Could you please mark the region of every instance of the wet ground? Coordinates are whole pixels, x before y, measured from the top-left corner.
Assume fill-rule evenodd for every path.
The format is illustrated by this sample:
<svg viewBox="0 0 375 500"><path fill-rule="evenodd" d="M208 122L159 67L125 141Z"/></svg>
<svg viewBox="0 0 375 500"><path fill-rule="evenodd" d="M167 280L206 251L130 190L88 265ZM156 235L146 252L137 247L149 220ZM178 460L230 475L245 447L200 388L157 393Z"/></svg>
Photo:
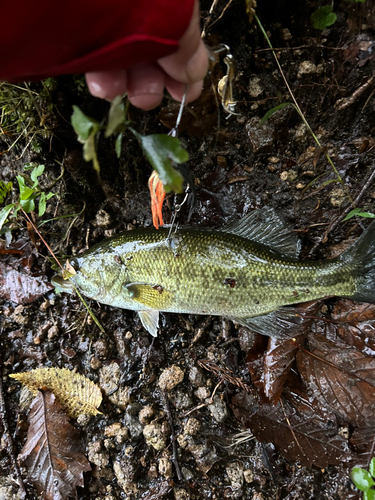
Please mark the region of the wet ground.
<svg viewBox="0 0 375 500"><path fill-rule="evenodd" d="M246 356L255 339L242 328L222 318L161 314L161 334L154 340L146 333L135 313L90 302L106 333L100 333L76 295L55 295L52 291L32 302L18 305L4 296L1 300L1 352L6 409L17 455L27 436L27 410L19 407L20 388L7 374L43 366L63 367L83 373L100 385L105 395L101 408L103 414L75 424L80 429L93 471L85 474L85 487L78 490L78 499L166 498L332 499L359 498L350 481L346 465L310 466L285 458L272 443L258 442L233 414L233 401L244 389L221 378L217 372L205 369L198 362L207 359L251 387ZM228 118L217 103L212 87L225 72L225 65L219 61L210 73L202 98L184 113L180 138L190 155L189 165L197 196L197 206L189 223L196 227L218 227L263 206L270 206L283 216L302 239L302 258L326 258L338 254L361 234L361 220L339 221L351 208L348 193L357 206L374 213L375 185L369 180L374 169L375 135L375 3L369 0L364 3L341 2L335 7L337 23L321 32L312 27L309 17L318 6L317 2L261 2L256 12L266 29L294 95L323 148L319 148L293 106L283 107L259 128L259 121L272 107L292 101L273 56L256 24L250 25L242 2L234 0L218 20L227 3L220 0L205 28L209 45L228 44L239 68L234 87L237 114ZM76 214L41 226L43 236L58 255L70 255L121 231L152 224L147 186L150 168L133 136L126 134L120 159L116 158L113 141L100 139L98 148L102 182L100 186L90 164L86 164L69 122L73 103L79 105L83 111L101 121L107 112L106 104L90 97L71 77L61 77L53 93L53 137L38 154L28 150L19 158L27 142L0 157L2 181L13 181L27 160L45 164L47 174L41 182L48 187L64 168L63 176L52 189L61 196L50 200L44 219ZM140 133L166 133L173 126L177 107L166 98L162 108L148 113L131 108L130 117ZM0 498L12 499L17 489L10 479L14 473L4 439L0 445ZM45 248L32 232L39 254L28 264L30 274L53 275ZM20 218L13 228L13 240L30 239L24 221ZM165 369L176 385L166 391L159 385ZM324 154L328 152L344 183L340 184ZM203 20L209 19L210 1L201 3ZM171 219L172 197L163 211L166 222ZM180 224L187 224L188 207L183 208L178 219ZM24 476L30 500L37 497ZM169 437L176 436L174 448Z"/></svg>

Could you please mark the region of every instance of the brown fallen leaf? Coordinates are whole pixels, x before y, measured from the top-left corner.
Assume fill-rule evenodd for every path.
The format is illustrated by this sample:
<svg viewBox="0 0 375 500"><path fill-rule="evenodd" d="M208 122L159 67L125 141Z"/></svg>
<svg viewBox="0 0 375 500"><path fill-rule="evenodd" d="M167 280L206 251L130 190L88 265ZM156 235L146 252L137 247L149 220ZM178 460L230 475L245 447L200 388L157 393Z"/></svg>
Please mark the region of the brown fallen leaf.
<svg viewBox="0 0 375 500"><path fill-rule="evenodd" d="M26 385L35 395L39 389L47 389L53 392L58 402L71 417L75 418L84 413L94 415L101 413L96 409L100 406L102 399L101 389L89 379L84 376L66 369L52 368L42 368L20 373L12 374L8 375Z"/></svg>
<svg viewBox="0 0 375 500"><path fill-rule="evenodd" d="M309 391L314 394L321 407L328 408L346 422L354 426L366 426L366 422L374 419L375 411L375 358L362 353L339 339L333 342L320 335L310 335L309 340L309 350L300 350L297 354L297 367Z"/></svg>
<svg viewBox="0 0 375 500"><path fill-rule="evenodd" d="M32 276L23 270L19 271L0 262L0 296L17 304L24 304L32 302L41 296L53 289L53 285L44 277L40 277Z"/></svg>
<svg viewBox="0 0 375 500"><path fill-rule="evenodd" d="M16 242L8 249L0 248L0 296L17 304L23 304L31 302L37 299L37 298L53 289L53 286L44 275L41 276L30 271L36 256L35 248L32 248L30 242L21 239ZM33 269L33 271L38 271L38 269Z"/></svg>
<svg viewBox="0 0 375 500"><path fill-rule="evenodd" d="M323 468L343 462L348 462L352 456L346 437L342 436L339 432L337 421L334 414L323 416L315 412L308 399L299 399L302 404L297 412L294 405L285 398L275 406L265 404L258 406L251 395L239 393L232 400L232 408L236 417L246 428L250 428L255 437L260 441L272 442L288 460L297 460L307 467L314 465Z"/></svg>
<svg viewBox="0 0 375 500"><path fill-rule="evenodd" d="M259 390L261 395L264 396L266 401L276 405L282 393L284 386L286 380L295 360L296 354L306 338L312 324L321 304L321 301L314 301L299 306L296 310L303 319L298 331L293 338L275 338L269 338L267 348L262 355L255 356L253 351L258 349L257 344L247 354L248 367L254 384Z"/></svg>
<svg viewBox="0 0 375 500"><path fill-rule="evenodd" d="M76 486L83 486L83 472L91 470L90 465L84 454L84 448L79 435L79 431L69 423L69 419L57 402L52 391L40 392L33 401L30 408L30 424L26 443L18 457L19 462L27 468L30 479L38 491L47 500L65 500L70 496L76 496Z"/></svg>
<svg viewBox="0 0 375 500"><path fill-rule="evenodd" d="M332 319L335 323L334 328L337 334L348 344L356 348L366 354L375 356L375 304L358 303L348 300L339 300L335 305L332 314Z"/></svg>

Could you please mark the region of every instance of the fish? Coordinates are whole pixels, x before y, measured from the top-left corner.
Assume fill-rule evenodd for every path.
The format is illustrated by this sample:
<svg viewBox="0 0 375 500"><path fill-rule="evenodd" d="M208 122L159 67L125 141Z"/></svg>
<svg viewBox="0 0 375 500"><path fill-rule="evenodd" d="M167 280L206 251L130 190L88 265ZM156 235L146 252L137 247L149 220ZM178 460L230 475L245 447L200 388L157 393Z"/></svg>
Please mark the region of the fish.
<svg viewBox="0 0 375 500"><path fill-rule="evenodd" d="M329 260L302 261L297 258L302 244L271 206L252 212L238 221L218 229L179 228L173 232L167 228L147 228L131 230L104 240L80 255L73 256L69 262L75 273L69 280L63 280L61 276L55 276L51 282L61 290L72 291L73 285L85 296L111 306L137 311L143 326L153 337L158 333L160 312L224 316L261 334L276 337L287 330L293 333L303 319L296 311L296 304L337 296L359 301L375 303L375 220L371 223L355 243L339 256Z"/></svg>

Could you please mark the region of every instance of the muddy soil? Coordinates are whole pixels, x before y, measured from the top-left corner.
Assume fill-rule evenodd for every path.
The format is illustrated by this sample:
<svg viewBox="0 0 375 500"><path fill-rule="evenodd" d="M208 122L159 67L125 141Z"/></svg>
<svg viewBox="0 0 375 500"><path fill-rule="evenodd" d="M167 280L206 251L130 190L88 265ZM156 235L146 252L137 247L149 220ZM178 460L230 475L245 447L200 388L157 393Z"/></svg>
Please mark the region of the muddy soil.
<svg viewBox="0 0 375 500"><path fill-rule="evenodd" d="M78 499L115 499L126 498L169 499L336 499L359 498L343 465L320 469L286 461L271 443L257 442L232 415L231 400L241 389L220 379L197 365L199 359L208 359L229 369L246 383L252 384L245 361L252 335L226 319L162 314L160 335L154 340L146 333L135 313L90 302L106 333L100 332L76 296L51 292L31 303L22 305L1 298L1 352L6 409L17 455L25 442L27 430L27 409L20 409L20 387L7 374L43 366L67 368L83 373L103 388L102 415L78 423L93 470L85 475L85 487L78 489ZM203 97L184 113L180 138L190 154L189 166L196 190L197 206L189 223L196 227L218 227L265 205L275 208L302 238L302 258L326 258L337 254L362 232L358 219L329 226L351 208L347 193L369 212L374 212L375 185L365 185L374 168L375 106L375 3L369 0L364 3L336 2L337 23L322 31L313 28L309 19L319 2L259 2L257 12L271 40L295 98L322 145L320 149L292 105L280 109L260 128L257 123L273 106L292 101L273 56L256 24L249 25L243 1L234 0L218 20L227 2L220 0L206 29L209 45L228 44L237 63L238 73L234 88L237 115L228 117L218 105L212 88L226 71L221 59L209 75ZM100 186L92 169L82 158L81 148L69 123L73 103L100 122L109 110L106 104L79 90L71 77L60 77L53 97L56 111L53 138L38 155L28 150L19 158L26 143L1 156L1 180L14 181L26 160L46 164L49 179L42 178L46 186L59 176L63 161L64 175L54 188L61 198L51 198L44 219L71 214L82 214L42 225L42 234L56 253L68 256L121 231L152 224L147 186L150 168L133 136L125 135L120 159L116 158L113 141L100 139L98 147L102 181ZM140 133L166 133L173 124L177 107L166 98L161 109L146 113L132 108L129 115ZM11 479L14 473L4 439L0 446L0 497L12 499L17 489ZM183 381L164 394L158 383L164 370L178 368L184 373ZM44 246L37 242L39 255L31 270L51 277L53 273ZM24 220L13 229L13 239L29 238ZM344 183L344 188L337 180L323 153L330 154ZM170 222L174 201L171 197L164 211L165 221ZM202 22L208 19L211 1L202 1ZM179 224L187 224L188 207L184 207L178 217ZM38 498L24 474L29 499ZM177 457L173 456L170 434L175 434Z"/></svg>

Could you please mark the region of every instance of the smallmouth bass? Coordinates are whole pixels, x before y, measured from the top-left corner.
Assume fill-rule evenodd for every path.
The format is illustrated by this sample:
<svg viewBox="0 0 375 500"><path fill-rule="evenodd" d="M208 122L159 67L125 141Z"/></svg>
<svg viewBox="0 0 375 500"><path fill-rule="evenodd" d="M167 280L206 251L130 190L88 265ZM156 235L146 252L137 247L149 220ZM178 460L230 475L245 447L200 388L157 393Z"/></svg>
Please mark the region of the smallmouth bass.
<svg viewBox="0 0 375 500"><path fill-rule="evenodd" d="M126 232L105 240L69 261L77 273L70 280L83 295L108 305L137 311L144 327L153 335L157 335L159 312L183 313L225 316L266 335L278 336L281 329L298 325L299 319L291 305L327 297L338 296L366 302L375 302L375 221L371 223L358 240L342 254L334 259L322 261L300 261L296 258L299 251L299 241L270 207L254 212L235 223L218 230L183 228L169 235L169 229L140 229ZM67 290L71 284L56 275L52 281L55 286Z"/></svg>

